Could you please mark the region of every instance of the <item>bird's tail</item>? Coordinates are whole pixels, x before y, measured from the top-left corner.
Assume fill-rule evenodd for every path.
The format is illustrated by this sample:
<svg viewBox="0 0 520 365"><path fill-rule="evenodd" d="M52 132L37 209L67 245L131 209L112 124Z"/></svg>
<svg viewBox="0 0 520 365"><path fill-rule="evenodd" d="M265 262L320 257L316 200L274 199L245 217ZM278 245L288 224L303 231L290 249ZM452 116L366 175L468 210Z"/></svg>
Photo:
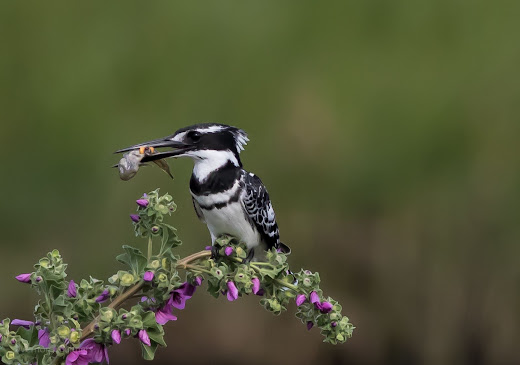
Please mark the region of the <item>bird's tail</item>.
<svg viewBox="0 0 520 365"><path fill-rule="evenodd" d="M279 248L280 249L282 253L289 255L291 252L291 248L283 243L281 242L280 241Z"/></svg>

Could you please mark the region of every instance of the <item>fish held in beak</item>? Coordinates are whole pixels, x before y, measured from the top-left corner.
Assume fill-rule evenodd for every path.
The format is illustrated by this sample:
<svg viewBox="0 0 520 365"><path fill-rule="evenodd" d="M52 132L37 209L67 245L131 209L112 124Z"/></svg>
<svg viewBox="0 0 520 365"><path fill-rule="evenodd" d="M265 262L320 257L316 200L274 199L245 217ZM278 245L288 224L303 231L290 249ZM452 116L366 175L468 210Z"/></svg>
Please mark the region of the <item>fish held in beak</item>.
<svg viewBox="0 0 520 365"><path fill-rule="evenodd" d="M145 157L149 157L157 153L153 147L142 146L138 149L132 150L124 154L118 164L113 167L118 167L121 180L127 181L131 179L136 175L138 171L141 166L147 166L142 161ZM151 161L158 166L162 170L166 173L173 179L169 166L165 160L161 159L156 159Z"/></svg>

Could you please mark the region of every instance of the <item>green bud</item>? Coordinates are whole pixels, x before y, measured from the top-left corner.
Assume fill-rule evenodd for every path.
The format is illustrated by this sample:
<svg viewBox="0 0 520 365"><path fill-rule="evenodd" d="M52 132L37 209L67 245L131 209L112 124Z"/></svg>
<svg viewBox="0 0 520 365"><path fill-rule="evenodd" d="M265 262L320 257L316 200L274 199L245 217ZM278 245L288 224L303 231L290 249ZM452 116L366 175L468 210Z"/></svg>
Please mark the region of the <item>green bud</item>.
<svg viewBox="0 0 520 365"><path fill-rule="evenodd" d="M304 278L303 281L303 285L307 287L310 287L312 284L311 279L307 278Z"/></svg>
<svg viewBox="0 0 520 365"><path fill-rule="evenodd" d="M62 316L58 315L57 317L56 315L56 320L61 323L64 322L65 318Z"/></svg>
<svg viewBox="0 0 520 365"><path fill-rule="evenodd" d="M135 279L133 275L129 273L124 273L121 278L121 284L124 286L128 286L132 284L133 284Z"/></svg>
<svg viewBox="0 0 520 365"><path fill-rule="evenodd" d="M113 284L114 284L115 282L116 284L119 279L118 275L116 274L112 275L108 280L109 282Z"/></svg>
<svg viewBox="0 0 520 365"><path fill-rule="evenodd" d="M15 353L12 351L7 351L5 356L7 356L5 357L9 360L13 360L15 357Z"/></svg>
<svg viewBox="0 0 520 365"><path fill-rule="evenodd" d="M223 274L222 270L217 267L213 267L211 270L212 275L216 278L218 279L222 279L224 274Z"/></svg>
<svg viewBox="0 0 520 365"><path fill-rule="evenodd" d="M245 251L240 247L238 247L237 246L236 251L237 256L241 258L245 258L247 255Z"/></svg>
<svg viewBox="0 0 520 365"><path fill-rule="evenodd" d="M55 344L59 341L58 340L56 336L52 336L50 338L50 342L53 344Z"/></svg>
<svg viewBox="0 0 520 365"><path fill-rule="evenodd" d="M45 258L41 258L39 262L40 266L45 267L43 268L48 268L50 263L51 262L47 259Z"/></svg>
<svg viewBox="0 0 520 365"><path fill-rule="evenodd" d="M162 266L166 271L168 268L167 263L167 259L165 258L163 258L162 261Z"/></svg>
<svg viewBox="0 0 520 365"><path fill-rule="evenodd" d="M160 273L157 277L158 281L160 282L164 282L168 281L168 278L166 274L162 273Z"/></svg>
<svg viewBox="0 0 520 365"><path fill-rule="evenodd" d="M338 335L337 333L336 339L341 342L342 342L346 339L344 337L340 332Z"/></svg>
<svg viewBox="0 0 520 365"><path fill-rule="evenodd" d="M61 326L59 327L58 328L58 335L63 338L68 338L70 334L70 328L69 328L65 326Z"/></svg>
<svg viewBox="0 0 520 365"><path fill-rule="evenodd" d="M150 263L150 267L153 269L157 269L159 268L161 264L160 264L159 260L154 260Z"/></svg>
<svg viewBox="0 0 520 365"><path fill-rule="evenodd" d="M70 339L71 343L75 344L79 342L80 339L80 335L78 331L72 331L70 335Z"/></svg>

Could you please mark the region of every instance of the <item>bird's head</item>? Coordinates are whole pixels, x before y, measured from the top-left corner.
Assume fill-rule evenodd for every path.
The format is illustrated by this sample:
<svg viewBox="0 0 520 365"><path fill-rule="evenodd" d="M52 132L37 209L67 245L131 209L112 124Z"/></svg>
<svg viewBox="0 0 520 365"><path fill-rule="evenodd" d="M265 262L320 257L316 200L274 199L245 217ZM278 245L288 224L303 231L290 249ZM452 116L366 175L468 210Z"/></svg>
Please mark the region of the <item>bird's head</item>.
<svg viewBox="0 0 520 365"><path fill-rule="evenodd" d="M132 146L116 151L116 153L126 152L138 149L142 147L152 147L156 148L167 147L174 148L174 151L166 151L148 155L143 158L142 162L152 161L170 157L191 157L196 162L228 159L238 166L241 166L239 154L243 150L249 139L244 131L235 127L222 124L212 123L203 123L179 129L172 135Z"/></svg>

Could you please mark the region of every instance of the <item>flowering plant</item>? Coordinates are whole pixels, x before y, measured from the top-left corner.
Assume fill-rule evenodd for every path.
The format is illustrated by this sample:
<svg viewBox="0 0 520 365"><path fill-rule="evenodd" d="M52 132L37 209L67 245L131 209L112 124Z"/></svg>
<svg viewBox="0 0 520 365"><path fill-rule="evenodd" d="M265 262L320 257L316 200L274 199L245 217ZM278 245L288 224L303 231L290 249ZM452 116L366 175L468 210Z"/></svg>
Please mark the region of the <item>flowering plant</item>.
<svg viewBox="0 0 520 365"><path fill-rule="evenodd" d="M333 344L342 343L351 337L354 328L349 319L341 314L341 304L329 297L325 297L319 287L320 275L304 269L295 274L289 270L286 255L273 249L267 252L266 262L247 262L246 246L233 237L221 236L216 240L213 255L210 247L182 259L174 254L174 249L181 244L174 227L163 220L177 209L171 195L159 195L158 189L137 199L137 213L131 215L136 235L147 239L147 254L131 246L123 246L123 253L116 259L126 266L110 277L106 283L92 277L77 282L67 279L66 265L57 249L50 252L34 266L34 272L17 275L16 280L28 284L42 296L35 308L34 321L5 319L0 322L0 356L3 364L50 364L83 365L109 361L107 348L133 336L140 340L143 357L151 361L158 347L165 346L163 325L178 318L173 312L184 309L186 302L206 279L208 292L217 299L222 294L231 302L246 294L258 295L262 306L277 315L286 309L293 298L297 306L296 316L310 329L314 326L320 327L325 342ZM180 271L186 272L182 279Z"/></svg>

